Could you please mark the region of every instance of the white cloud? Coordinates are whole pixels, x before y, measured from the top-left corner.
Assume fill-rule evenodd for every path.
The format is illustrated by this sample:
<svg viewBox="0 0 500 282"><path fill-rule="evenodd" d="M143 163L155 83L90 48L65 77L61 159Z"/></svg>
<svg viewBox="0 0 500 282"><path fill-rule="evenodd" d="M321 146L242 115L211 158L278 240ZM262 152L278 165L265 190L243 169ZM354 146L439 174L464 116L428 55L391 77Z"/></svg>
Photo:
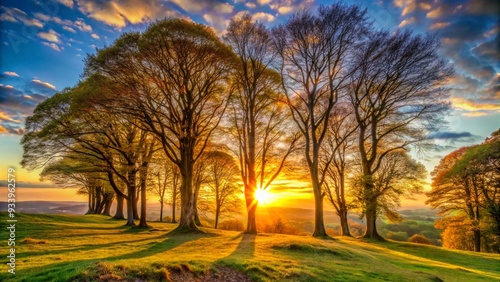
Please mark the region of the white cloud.
<svg viewBox="0 0 500 282"><path fill-rule="evenodd" d="M203 17L208 24L213 28L214 28L219 35L221 35L226 29L229 24L229 20L227 20L224 18L223 17L212 14L204 14Z"/></svg>
<svg viewBox="0 0 500 282"><path fill-rule="evenodd" d="M220 1L192 0L172 0L171 2L175 3L179 7L188 12L195 13L200 13L204 12L206 14L211 11L225 14L232 13L234 8L231 4Z"/></svg>
<svg viewBox="0 0 500 282"><path fill-rule="evenodd" d="M283 7L279 7L278 10L279 14L287 14L293 11L293 7L289 6L281 6Z"/></svg>
<svg viewBox="0 0 500 282"><path fill-rule="evenodd" d="M56 90L56 87L53 85L47 82L44 82L37 79L33 79L32 82L38 85L45 86L43 87L49 88L55 90Z"/></svg>
<svg viewBox="0 0 500 282"><path fill-rule="evenodd" d="M34 26L39 28L43 28L44 24L39 20L34 18L29 18L27 14L23 11L19 9L15 8L1 7L4 12L0 15L0 20L3 21L17 22L21 22L28 26Z"/></svg>
<svg viewBox="0 0 500 282"><path fill-rule="evenodd" d="M258 3L262 6L262 5L266 5L270 3L272 1L270 0L257 0Z"/></svg>
<svg viewBox="0 0 500 282"><path fill-rule="evenodd" d="M73 0L55 0L58 2L70 8L73 8L74 3Z"/></svg>
<svg viewBox="0 0 500 282"><path fill-rule="evenodd" d="M58 45L54 43L42 42L42 44L51 48L54 50L59 52L64 49L63 47L59 47Z"/></svg>
<svg viewBox="0 0 500 282"><path fill-rule="evenodd" d="M19 77L19 75L17 73L9 71L5 71L3 74L8 76Z"/></svg>
<svg viewBox="0 0 500 282"><path fill-rule="evenodd" d="M60 43L61 42L59 38L59 34L52 29L50 29L49 32L40 32L38 33L38 37L39 37L46 40L50 42L56 43Z"/></svg>
<svg viewBox="0 0 500 282"><path fill-rule="evenodd" d="M252 9L256 7L256 4L251 2L249 2L245 4L245 6Z"/></svg>
<svg viewBox="0 0 500 282"><path fill-rule="evenodd" d="M92 27L89 25L85 23L83 19L78 19L78 20L74 22L75 27L82 31L89 32L93 31L92 30Z"/></svg>
<svg viewBox="0 0 500 282"><path fill-rule="evenodd" d="M95 39L100 39L99 35L98 35L94 33L90 35L92 36L91 37Z"/></svg>
<svg viewBox="0 0 500 282"><path fill-rule="evenodd" d="M256 20L264 22L271 22L275 20L275 17L272 15L268 13L262 12L258 12L253 15L253 19Z"/></svg>
<svg viewBox="0 0 500 282"><path fill-rule="evenodd" d="M76 33L76 30L72 28L67 26L63 26L63 30L64 30L68 31L72 33Z"/></svg>

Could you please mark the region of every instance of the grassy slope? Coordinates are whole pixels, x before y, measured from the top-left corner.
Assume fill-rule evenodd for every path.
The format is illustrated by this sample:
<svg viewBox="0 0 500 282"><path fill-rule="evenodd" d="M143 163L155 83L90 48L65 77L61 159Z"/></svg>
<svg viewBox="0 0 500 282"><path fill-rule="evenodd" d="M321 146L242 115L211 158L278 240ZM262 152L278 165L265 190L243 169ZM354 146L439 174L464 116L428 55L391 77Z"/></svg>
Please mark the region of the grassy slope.
<svg viewBox="0 0 500 282"><path fill-rule="evenodd" d="M202 273L216 265L226 265L244 272L257 281L441 281L492 281L500 278L500 255L471 253L406 243L386 242L370 242L347 238L337 238L329 240L316 239L309 236L262 234L258 236L245 235L235 232L204 229L206 234L168 234L176 225L161 223L151 223L153 228L148 230L124 228L122 222L99 216L35 215L17 214L17 267L15 276L8 274L6 263L0 265L0 281L43 281L92 280L100 274L109 272L116 277L124 277L132 281L138 278L156 280L165 275L166 269L183 265L196 273ZM1 213L0 225L2 237L8 238L5 231L5 213ZM46 243L20 242L26 237L42 240ZM8 249L5 243L0 252L1 257L5 258Z"/></svg>

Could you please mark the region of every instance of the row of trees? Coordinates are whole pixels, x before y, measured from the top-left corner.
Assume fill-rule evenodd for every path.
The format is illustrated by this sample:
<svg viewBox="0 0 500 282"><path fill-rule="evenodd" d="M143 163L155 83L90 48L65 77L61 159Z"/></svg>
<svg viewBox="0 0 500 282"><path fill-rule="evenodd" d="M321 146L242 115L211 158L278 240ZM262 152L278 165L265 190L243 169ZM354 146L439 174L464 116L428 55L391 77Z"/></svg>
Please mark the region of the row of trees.
<svg viewBox="0 0 500 282"><path fill-rule="evenodd" d="M436 223L436 227L443 229L443 246L453 248L475 251L500 252L500 130L497 130L481 144L468 147L463 147L445 156L436 167L432 173L433 177L432 190L427 194L429 198L428 203L435 208L439 208L440 212L444 217Z"/></svg>
<svg viewBox="0 0 500 282"><path fill-rule="evenodd" d="M196 231L200 204L198 200L204 176L200 169L213 147L235 158L243 187L247 215L247 233L257 233L256 215L257 203L255 195L259 189L269 189L285 168L293 163L305 163L315 199L314 236L326 236L323 218L323 204L325 197L332 203L341 219L343 234L348 236L346 187L348 178L367 222L365 237L380 238L376 230L376 218L382 214L397 219L395 210L401 195L420 191L424 171L422 166L411 159L406 152L410 147L424 144L426 135L437 126L447 107L447 89L442 87L453 71L437 54L438 42L433 36L413 35L411 31L378 31L373 29L365 11L356 6L334 5L320 7L317 11L303 10L291 16L287 22L270 30L247 14L232 20L222 41L208 27L181 19L169 19L156 22L143 33L124 33L114 44L86 57L83 80L76 86L53 96L39 105L26 124L27 133L23 138L24 153L23 166L34 169L76 155L105 174L118 200L126 200L128 225L133 225L136 217L145 226L146 187L155 175L150 171L156 155L166 159L178 169L181 212L178 230ZM235 179L221 181L216 175L228 172L212 162L212 187L217 199L222 196L220 188L234 190ZM137 200L141 198L141 215L137 215ZM161 176L156 185L161 189Z"/></svg>

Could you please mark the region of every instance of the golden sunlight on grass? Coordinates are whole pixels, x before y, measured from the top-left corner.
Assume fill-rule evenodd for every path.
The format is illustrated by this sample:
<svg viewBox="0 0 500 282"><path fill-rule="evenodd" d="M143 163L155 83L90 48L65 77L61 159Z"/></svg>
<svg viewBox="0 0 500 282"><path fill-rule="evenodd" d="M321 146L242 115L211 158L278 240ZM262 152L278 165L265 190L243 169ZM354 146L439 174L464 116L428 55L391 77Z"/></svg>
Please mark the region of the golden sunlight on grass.
<svg viewBox="0 0 500 282"><path fill-rule="evenodd" d="M384 242L337 237L332 240L324 240L311 237L262 233L254 235L202 227L203 233L171 234L176 224L152 222L149 229L123 227L124 222L97 215L79 216L18 214L18 220L24 227L17 232L16 257L19 261L15 277L9 276L6 270L7 264L0 265L0 281L171 281L218 281L214 280L196 280L195 276L203 277L210 273L230 270L245 278L237 281L344 281L492 281L500 276L500 256L496 254L475 253L443 249L438 247L388 241ZM0 228L5 228L6 224L0 221Z"/></svg>

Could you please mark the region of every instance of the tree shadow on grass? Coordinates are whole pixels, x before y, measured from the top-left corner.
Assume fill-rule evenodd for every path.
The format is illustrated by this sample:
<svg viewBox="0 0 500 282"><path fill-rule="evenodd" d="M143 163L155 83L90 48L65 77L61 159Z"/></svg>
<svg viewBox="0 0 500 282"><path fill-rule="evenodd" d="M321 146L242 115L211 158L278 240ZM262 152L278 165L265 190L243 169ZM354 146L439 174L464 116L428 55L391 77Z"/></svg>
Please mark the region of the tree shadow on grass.
<svg viewBox="0 0 500 282"><path fill-rule="evenodd" d="M62 251L67 253L72 252L76 252L80 250L89 250L103 248L128 242L135 242L149 240L162 239L158 242L150 242L148 247L127 253L114 256L97 259L93 258L55 263L38 267L28 268L16 271L16 277L15 281L65 281L77 275L90 268L98 262L113 262L123 260L136 260L162 253L177 247L187 242L196 240L205 237L215 235L213 234L199 234L192 234L174 235L166 237L163 235L150 238L146 238L142 240L135 240L111 243L91 246ZM0 274L0 281L8 281L9 276ZM62 253L61 251L49 251L49 254L57 254ZM28 278L22 279L22 277L32 273L37 273ZM34 253L31 255L40 255L40 253ZM47 254L46 251L41 254Z"/></svg>

